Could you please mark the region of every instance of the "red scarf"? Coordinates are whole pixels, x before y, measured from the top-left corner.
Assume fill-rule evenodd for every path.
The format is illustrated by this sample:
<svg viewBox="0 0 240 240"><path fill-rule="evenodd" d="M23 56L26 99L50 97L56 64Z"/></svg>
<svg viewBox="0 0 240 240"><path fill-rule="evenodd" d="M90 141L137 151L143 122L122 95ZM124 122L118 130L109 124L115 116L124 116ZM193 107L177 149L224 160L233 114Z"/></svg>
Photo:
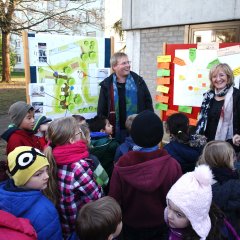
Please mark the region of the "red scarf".
<svg viewBox="0 0 240 240"><path fill-rule="evenodd" d="M60 146L55 146L57 147L53 148L53 155L56 161L57 165L65 165L73 163L85 158L89 157L89 154L87 146L85 142L86 141L81 140L77 142L72 144L68 144Z"/></svg>

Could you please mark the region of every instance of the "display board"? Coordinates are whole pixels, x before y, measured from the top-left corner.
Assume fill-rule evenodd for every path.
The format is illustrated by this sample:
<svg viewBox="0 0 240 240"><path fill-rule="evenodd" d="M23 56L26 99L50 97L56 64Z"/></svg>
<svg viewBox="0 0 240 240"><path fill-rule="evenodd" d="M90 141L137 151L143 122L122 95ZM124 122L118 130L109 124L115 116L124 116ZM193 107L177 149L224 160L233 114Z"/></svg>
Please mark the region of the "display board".
<svg viewBox="0 0 240 240"><path fill-rule="evenodd" d="M163 120L166 120L168 116L176 112L184 112L189 117L191 125L196 125L199 112L203 97L203 93L209 89L210 82L209 79L209 70L215 65L219 63L228 63L234 72L235 87L239 88L240 74L240 43L224 43L220 44L216 43L211 43L207 44L164 44L165 54L161 56L158 56L157 61L158 68L157 73L157 82L156 109L160 110L162 114Z"/></svg>
<svg viewBox="0 0 240 240"><path fill-rule="evenodd" d="M28 60L25 69L29 70L28 87L29 100L35 109L35 113L48 116L54 118L76 114L80 114L86 118L90 118L96 114L97 105L99 93L99 82L110 75L110 67L109 63L111 52L111 46L110 39L90 37L64 35L44 34L28 34L27 39L27 44L24 43L25 50Z"/></svg>

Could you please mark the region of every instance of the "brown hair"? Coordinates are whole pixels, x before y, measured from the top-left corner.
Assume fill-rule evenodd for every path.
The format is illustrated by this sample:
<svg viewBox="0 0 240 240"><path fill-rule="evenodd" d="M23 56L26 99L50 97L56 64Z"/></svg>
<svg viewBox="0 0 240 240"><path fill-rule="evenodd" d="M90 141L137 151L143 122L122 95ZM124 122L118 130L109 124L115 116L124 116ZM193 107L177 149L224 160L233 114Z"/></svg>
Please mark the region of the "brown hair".
<svg viewBox="0 0 240 240"><path fill-rule="evenodd" d="M221 63L212 67L209 73L210 85L210 89L214 90L214 87L212 83L212 79L215 72L216 74L216 71L222 70L227 76L228 80L228 83L227 83L229 86L234 85L234 77L233 72L229 65L225 63Z"/></svg>
<svg viewBox="0 0 240 240"><path fill-rule="evenodd" d="M72 117L74 117L79 124L84 124L86 121L85 117L84 117L81 115L72 115Z"/></svg>
<svg viewBox="0 0 240 240"><path fill-rule="evenodd" d="M210 168L219 167L226 167L232 169L233 169L233 159L235 155L235 152L232 146L227 142L223 141L215 140L216 141L211 141L206 144L200 157L198 161L198 165L201 164L207 164Z"/></svg>
<svg viewBox="0 0 240 240"><path fill-rule="evenodd" d="M78 237L82 240L106 240L112 234L116 231L118 224L120 224L122 220L122 216L121 209L119 205L116 200L108 196L106 196L97 200L93 202L88 203L83 206L79 212L76 222L76 230Z"/></svg>
<svg viewBox="0 0 240 240"><path fill-rule="evenodd" d="M80 124L80 128L82 131L82 136L86 141L89 146L91 141L90 132L89 125L86 123L82 123Z"/></svg>

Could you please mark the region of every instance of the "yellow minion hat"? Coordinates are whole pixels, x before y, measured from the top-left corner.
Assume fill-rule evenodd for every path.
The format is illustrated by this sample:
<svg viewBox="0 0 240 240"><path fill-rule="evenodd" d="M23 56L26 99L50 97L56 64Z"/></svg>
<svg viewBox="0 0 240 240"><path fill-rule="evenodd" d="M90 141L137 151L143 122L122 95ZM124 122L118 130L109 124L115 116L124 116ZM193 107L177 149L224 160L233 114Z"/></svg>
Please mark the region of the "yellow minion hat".
<svg viewBox="0 0 240 240"><path fill-rule="evenodd" d="M29 146L22 146L15 148L13 151L8 154L8 165L9 171L16 186L22 186L26 184L26 183L34 174L36 172L43 167L49 165L48 158L47 160L46 156L37 149Z"/></svg>

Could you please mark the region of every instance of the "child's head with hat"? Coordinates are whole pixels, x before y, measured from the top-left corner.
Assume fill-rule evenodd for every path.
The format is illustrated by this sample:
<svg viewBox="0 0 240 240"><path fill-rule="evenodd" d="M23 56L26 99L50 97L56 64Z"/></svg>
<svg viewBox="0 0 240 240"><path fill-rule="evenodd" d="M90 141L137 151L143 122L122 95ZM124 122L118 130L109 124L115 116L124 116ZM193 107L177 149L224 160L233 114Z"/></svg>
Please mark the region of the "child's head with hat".
<svg viewBox="0 0 240 240"><path fill-rule="evenodd" d="M12 124L14 124L16 127L27 130L32 130L34 126L34 108L29 104L23 101L18 101L10 106L8 113L10 117Z"/></svg>
<svg viewBox="0 0 240 240"><path fill-rule="evenodd" d="M46 116L41 115L39 116L35 119L33 130L34 132L39 134L40 137L42 135L40 134L38 133L42 133L44 135L48 128L48 124L53 120L51 118L47 118Z"/></svg>
<svg viewBox="0 0 240 240"><path fill-rule="evenodd" d="M35 189L42 190L46 188L47 186L49 176L48 175L48 168L49 164L48 160L43 153L41 153L38 149L28 146L19 146L21 147L16 147L13 151L8 154L8 166L10 175L14 182L15 186L30 189Z"/></svg>
<svg viewBox="0 0 240 240"><path fill-rule="evenodd" d="M179 229L183 229L191 226L195 233L199 236L201 240L205 240L207 237L211 229L211 222L209 214L210 209L212 202L212 193L213 175L210 169L207 165L201 165L197 167L193 172L189 172L183 175L171 188L166 196L167 200L167 219L168 225L172 228Z"/></svg>
<svg viewBox="0 0 240 240"><path fill-rule="evenodd" d="M157 145L162 141L163 135L163 125L161 120L158 116L158 115L153 112L149 110L145 110L137 115L134 119L131 126L130 134L134 142L139 146L145 148L149 148L153 147Z"/></svg>

